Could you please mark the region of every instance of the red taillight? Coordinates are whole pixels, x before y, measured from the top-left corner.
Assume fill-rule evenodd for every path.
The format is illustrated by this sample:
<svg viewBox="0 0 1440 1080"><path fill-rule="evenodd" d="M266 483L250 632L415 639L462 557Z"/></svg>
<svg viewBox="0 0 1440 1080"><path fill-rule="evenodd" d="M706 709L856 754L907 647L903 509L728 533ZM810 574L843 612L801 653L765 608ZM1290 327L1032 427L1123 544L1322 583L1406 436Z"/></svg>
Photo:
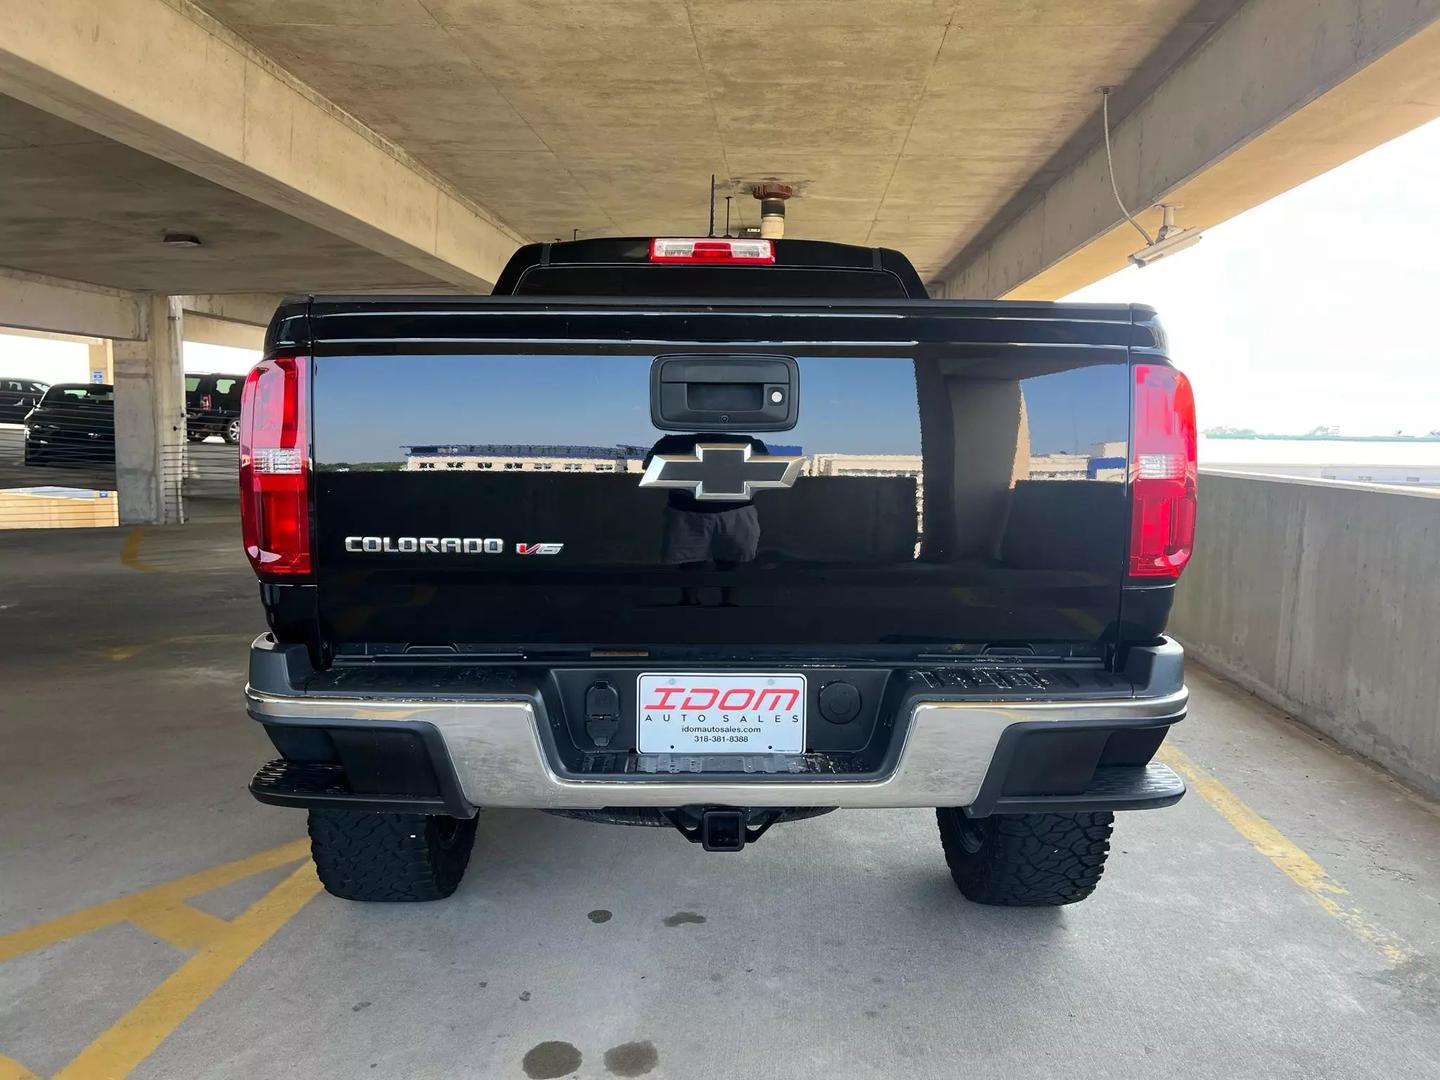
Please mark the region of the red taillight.
<svg viewBox="0 0 1440 1080"><path fill-rule="evenodd" d="M200 401L200 407L202 411L210 411L212 408L212 397L209 393L201 396Z"/></svg>
<svg viewBox="0 0 1440 1080"><path fill-rule="evenodd" d="M775 260L773 242L763 239L696 238L656 238L651 241L650 256L651 262L694 262L712 264L772 264Z"/></svg>
<svg viewBox="0 0 1440 1080"><path fill-rule="evenodd" d="M1190 557L1194 541L1197 495L1197 431L1193 393L1187 377L1170 367L1144 364L1134 367L1133 428L1130 476L1132 508L1129 572L1132 577L1177 579Z"/></svg>
<svg viewBox="0 0 1440 1080"><path fill-rule="evenodd" d="M308 495L308 358L282 357L263 361L250 371L242 392L239 451L239 470L242 534L246 554L257 573L269 575L304 575L311 570Z"/></svg>

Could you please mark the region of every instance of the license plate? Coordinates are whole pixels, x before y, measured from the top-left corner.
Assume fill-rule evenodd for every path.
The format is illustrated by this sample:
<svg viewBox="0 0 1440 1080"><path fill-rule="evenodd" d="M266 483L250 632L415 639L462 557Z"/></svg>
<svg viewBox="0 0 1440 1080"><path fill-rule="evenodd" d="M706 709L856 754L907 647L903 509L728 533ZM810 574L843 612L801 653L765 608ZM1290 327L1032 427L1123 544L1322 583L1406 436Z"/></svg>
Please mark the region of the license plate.
<svg viewBox="0 0 1440 1080"><path fill-rule="evenodd" d="M805 676L793 674L745 674L673 673L639 675L637 703L638 748L641 753L753 754L758 753L800 754L804 752L807 696Z"/></svg>

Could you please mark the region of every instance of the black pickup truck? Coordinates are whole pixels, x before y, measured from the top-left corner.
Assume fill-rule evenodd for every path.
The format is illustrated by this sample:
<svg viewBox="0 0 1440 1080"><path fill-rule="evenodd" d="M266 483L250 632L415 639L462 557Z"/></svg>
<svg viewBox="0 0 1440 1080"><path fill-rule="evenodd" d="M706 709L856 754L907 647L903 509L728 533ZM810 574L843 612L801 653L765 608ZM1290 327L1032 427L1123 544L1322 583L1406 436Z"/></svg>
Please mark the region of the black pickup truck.
<svg viewBox="0 0 1440 1080"><path fill-rule="evenodd" d="M1181 648L1163 635L1175 583L1191 553L1196 497L1196 429L1190 384L1171 366L1154 311L1136 306L930 300L908 261L894 251L799 240L662 239L578 241L520 248L490 297L313 296L284 302L244 390L240 459L243 534L271 629L252 645L246 703L279 752L250 785L261 802L308 808L314 859L329 892L356 900L424 900L450 895L467 867L480 807L524 807L611 823L670 826L708 851L738 851L775 824L837 809L935 807L945 856L961 893L979 903L1049 905L1083 900L1101 877L1115 811L1166 806L1183 796L1183 781L1152 756L1187 706Z"/></svg>

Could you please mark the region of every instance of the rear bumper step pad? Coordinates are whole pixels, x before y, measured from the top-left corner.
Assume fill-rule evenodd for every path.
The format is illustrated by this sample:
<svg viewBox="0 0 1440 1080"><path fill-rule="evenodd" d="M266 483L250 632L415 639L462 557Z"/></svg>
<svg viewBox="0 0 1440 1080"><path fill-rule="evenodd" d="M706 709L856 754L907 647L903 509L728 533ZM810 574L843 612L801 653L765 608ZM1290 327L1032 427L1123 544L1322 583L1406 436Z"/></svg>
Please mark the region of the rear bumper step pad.
<svg viewBox="0 0 1440 1080"><path fill-rule="evenodd" d="M1004 795L996 799L992 812L996 814L1092 812L1163 808L1178 802L1186 792L1185 782L1174 770L1162 763L1153 761L1144 766L1110 766L1097 768L1090 786L1083 793L1071 795Z"/></svg>
<svg viewBox="0 0 1440 1080"><path fill-rule="evenodd" d="M473 816L474 808L449 806L441 796L358 793L349 790L344 767L334 764L295 762L278 759L261 766L248 785L253 796L262 803L290 807L351 809L398 813L445 814L467 818Z"/></svg>

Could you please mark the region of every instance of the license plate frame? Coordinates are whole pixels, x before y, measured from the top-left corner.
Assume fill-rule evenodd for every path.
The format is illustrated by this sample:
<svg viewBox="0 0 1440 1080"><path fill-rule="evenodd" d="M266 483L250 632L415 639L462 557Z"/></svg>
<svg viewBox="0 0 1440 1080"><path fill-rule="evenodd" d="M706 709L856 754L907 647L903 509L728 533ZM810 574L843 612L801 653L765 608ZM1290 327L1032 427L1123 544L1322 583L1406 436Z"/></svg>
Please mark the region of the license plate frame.
<svg viewBox="0 0 1440 1080"><path fill-rule="evenodd" d="M710 672L649 672L638 674L636 686L636 746L640 754L738 755L775 754L794 756L804 754L808 714L808 681L802 672Z"/></svg>

